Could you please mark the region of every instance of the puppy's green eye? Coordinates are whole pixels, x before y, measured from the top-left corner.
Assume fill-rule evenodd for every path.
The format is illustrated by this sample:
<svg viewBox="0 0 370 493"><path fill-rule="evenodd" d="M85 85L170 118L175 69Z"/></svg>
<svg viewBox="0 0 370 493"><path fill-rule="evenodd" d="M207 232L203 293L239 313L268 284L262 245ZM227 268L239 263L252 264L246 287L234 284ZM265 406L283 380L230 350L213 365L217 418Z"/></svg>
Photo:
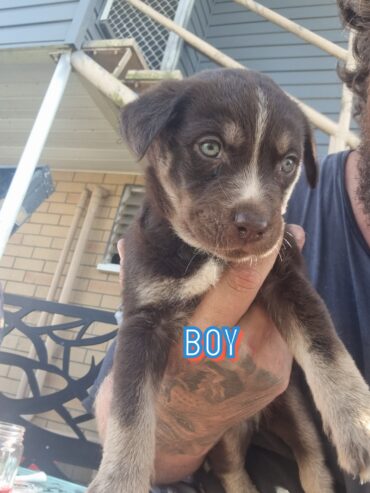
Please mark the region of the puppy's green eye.
<svg viewBox="0 0 370 493"><path fill-rule="evenodd" d="M289 174L293 172L298 164L295 156L287 156L282 162L280 166L281 171L285 173L285 174Z"/></svg>
<svg viewBox="0 0 370 493"><path fill-rule="evenodd" d="M207 157L216 158L220 153L221 149L221 145L218 141L214 140L207 140L200 143L199 146L200 151Z"/></svg>

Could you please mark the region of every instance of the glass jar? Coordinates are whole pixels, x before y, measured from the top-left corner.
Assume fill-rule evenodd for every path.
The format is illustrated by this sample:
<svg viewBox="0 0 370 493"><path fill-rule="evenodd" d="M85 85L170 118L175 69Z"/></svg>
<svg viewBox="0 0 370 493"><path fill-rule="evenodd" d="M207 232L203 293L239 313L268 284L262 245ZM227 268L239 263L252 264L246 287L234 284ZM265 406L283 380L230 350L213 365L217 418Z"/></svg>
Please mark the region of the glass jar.
<svg viewBox="0 0 370 493"><path fill-rule="evenodd" d="M23 438L25 430L24 427L0 421L0 493L7 493L11 491L14 479L23 454Z"/></svg>

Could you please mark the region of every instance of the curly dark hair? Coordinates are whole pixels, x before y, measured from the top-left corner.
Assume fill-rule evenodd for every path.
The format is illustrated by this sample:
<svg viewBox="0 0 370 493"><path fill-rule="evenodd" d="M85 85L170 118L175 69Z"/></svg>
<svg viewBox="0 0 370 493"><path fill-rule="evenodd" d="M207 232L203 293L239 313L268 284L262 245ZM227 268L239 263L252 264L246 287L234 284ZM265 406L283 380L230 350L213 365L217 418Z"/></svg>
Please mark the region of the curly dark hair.
<svg viewBox="0 0 370 493"><path fill-rule="evenodd" d="M361 143L359 150L360 154L360 159L358 163L358 169L359 177L356 194L368 219L370 226L370 85L369 87L370 78L370 0L337 0L339 5L344 24L354 30L354 54L357 64L356 68L351 71L342 66L339 70L339 74L343 80L347 85L356 95L355 108L355 114L358 118L360 123L362 136Z"/></svg>
<svg viewBox="0 0 370 493"><path fill-rule="evenodd" d="M357 96L355 102L355 116L361 116L363 110L367 102L368 95L367 90L370 71L370 0L337 0L344 26L354 30L353 52L357 65L354 70L347 69L343 64L338 66L338 72L340 77L353 92Z"/></svg>

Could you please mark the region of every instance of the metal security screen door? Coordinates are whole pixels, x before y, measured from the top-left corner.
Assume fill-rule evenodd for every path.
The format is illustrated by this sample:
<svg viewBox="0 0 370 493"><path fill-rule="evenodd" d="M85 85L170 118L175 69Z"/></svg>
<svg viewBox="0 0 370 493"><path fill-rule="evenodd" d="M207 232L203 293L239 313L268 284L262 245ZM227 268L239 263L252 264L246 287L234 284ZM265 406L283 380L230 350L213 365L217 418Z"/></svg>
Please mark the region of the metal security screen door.
<svg viewBox="0 0 370 493"><path fill-rule="evenodd" d="M131 38L135 39L142 51L149 67L154 70L161 68L161 64L169 35L168 30L151 19L133 7L125 0L108 0L101 16L100 20L104 28L111 37L116 38ZM174 20L178 6L180 0L145 0L145 3L170 19Z"/></svg>

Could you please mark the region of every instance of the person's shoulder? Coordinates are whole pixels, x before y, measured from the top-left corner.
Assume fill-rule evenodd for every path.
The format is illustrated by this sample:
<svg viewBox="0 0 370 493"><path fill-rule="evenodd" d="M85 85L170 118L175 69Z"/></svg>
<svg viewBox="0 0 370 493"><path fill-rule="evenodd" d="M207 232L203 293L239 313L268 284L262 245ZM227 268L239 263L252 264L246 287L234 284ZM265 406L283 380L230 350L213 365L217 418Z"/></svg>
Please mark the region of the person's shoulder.
<svg viewBox="0 0 370 493"><path fill-rule="evenodd" d="M344 170L344 166L350 152L351 151L341 151L341 152L330 154L323 159L319 165L319 186L321 182L321 184L325 185L325 181L326 177L331 176L337 176Z"/></svg>
<svg viewBox="0 0 370 493"><path fill-rule="evenodd" d="M344 151L338 153L330 154L324 157L319 164L319 178L317 186L313 189L309 186L303 169L300 177L289 201L288 208L285 218L288 223L295 223L300 224L310 215L315 214L314 210L318 208L323 201L327 200L339 188L342 177L342 172L349 153L349 151Z"/></svg>
<svg viewBox="0 0 370 493"><path fill-rule="evenodd" d="M336 153L330 154L324 157L318 165L319 171L319 178L317 186L313 189L310 188L304 173L303 171L301 175L296 187L300 192L299 194L294 194L297 196L302 194L305 195L311 191L315 194L321 194L323 189L326 189L332 185L333 180L340 181L346 160L350 151L343 151Z"/></svg>

